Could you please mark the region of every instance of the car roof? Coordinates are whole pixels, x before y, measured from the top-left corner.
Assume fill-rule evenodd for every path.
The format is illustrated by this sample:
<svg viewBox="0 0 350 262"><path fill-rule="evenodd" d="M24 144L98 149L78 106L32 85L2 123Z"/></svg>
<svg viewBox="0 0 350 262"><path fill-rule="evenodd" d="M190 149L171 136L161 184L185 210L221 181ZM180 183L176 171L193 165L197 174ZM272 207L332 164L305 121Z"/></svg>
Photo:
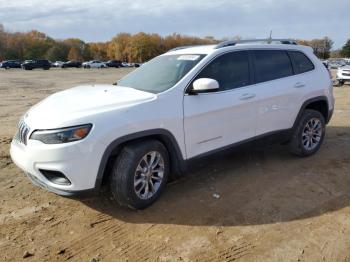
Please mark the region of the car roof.
<svg viewBox="0 0 350 262"><path fill-rule="evenodd" d="M164 55L170 55L193 54L206 54L219 53L232 50L240 50L245 49L243 50L262 49L273 49L294 50L298 50L306 52L306 53L313 52L312 48L307 46L292 44L284 44L252 43L235 43L237 44L222 47L218 47L218 45L205 45L182 47L176 48L169 51Z"/></svg>

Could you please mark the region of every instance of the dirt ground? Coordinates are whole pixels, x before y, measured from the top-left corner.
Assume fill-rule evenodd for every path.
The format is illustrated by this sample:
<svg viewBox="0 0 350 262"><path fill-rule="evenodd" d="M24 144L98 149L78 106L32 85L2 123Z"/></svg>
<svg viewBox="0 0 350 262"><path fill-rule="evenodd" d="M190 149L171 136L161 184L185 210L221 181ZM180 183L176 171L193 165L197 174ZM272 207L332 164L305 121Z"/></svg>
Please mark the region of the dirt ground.
<svg viewBox="0 0 350 262"><path fill-rule="evenodd" d="M26 71L16 70L0 71L0 261L66 261L245 261L350 261L350 85L335 88L336 106L333 118L328 127L325 142L319 153L311 157L302 159L289 154L284 145L258 149L250 148L234 152L228 152L204 159L193 166L185 177L168 185L160 200L148 209L141 211L132 211L118 207L106 196L77 199L63 198L32 185L12 162L9 156L9 145L19 118L29 107L50 94L79 84L92 83L113 83L129 69L87 70L79 69L65 70L54 69L47 71Z"/></svg>

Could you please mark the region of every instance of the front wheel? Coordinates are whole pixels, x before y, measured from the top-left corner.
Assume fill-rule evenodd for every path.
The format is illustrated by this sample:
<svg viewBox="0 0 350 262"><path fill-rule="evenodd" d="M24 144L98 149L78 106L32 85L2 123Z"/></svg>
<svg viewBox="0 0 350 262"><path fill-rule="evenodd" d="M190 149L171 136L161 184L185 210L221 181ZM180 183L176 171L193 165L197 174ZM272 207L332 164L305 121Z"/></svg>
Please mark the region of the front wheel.
<svg viewBox="0 0 350 262"><path fill-rule="evenodd" d="M156 140L148 140L146 141L129 144L122 149L113 166L111 176L111 190L113 197L120 205L129 207L133 209L143 209L149 206L158 199L166 184L169 172L169 158L167 150L162 143Z"/></svg>
<svg viewBox="0 0 350 262"><path fill-rule="evenodd" d="M323 115L318 111L310 109L306 109L303 113L299 121L299 122L294 130L292 138L289 144L291 152L299 156L309 156L314 154L318 151L322 144L325 134L325 119Z"/></svg>

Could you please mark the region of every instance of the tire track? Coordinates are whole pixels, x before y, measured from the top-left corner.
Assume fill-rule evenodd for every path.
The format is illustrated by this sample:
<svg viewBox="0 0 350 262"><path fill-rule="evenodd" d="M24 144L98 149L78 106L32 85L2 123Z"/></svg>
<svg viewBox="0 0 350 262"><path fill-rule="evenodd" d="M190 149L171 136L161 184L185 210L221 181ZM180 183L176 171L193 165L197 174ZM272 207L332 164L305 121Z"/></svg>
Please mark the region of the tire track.
<svg viewBox="0 0 350 262"><path fill-rule="evenodd" d="M243 242L238 244L237 244L227 248L221 249L215 254L209 255L210 256L205 255L202 257L198 258L197 262L198 261L209 262L215 261L226 262L230 262L235 261L247 255L252 253L253 249L257 246L249 242Z"/></svg>
<svg viewBox="0 0 350 262"><path fill-rule="evenodd" d="M74 261L81 261L81 259L99 254L101 259L109 261L115 261L117 258L121 260L144 261L154 261L169 247L166 243L158 238L160 228L156 225L152 225L147 227L143 226L139 228L134 224L130 224L119 221L102 214L97 216L97 221L107 221L100 224L96 224L91 229L91 231L82 238L76 240L66 244L65 260ZM162 234L170 234L168 226L162 227L161 230ZM136 234L130 234L130 232L134 232ZM142 236L146 233L145 237Z"/></svg>

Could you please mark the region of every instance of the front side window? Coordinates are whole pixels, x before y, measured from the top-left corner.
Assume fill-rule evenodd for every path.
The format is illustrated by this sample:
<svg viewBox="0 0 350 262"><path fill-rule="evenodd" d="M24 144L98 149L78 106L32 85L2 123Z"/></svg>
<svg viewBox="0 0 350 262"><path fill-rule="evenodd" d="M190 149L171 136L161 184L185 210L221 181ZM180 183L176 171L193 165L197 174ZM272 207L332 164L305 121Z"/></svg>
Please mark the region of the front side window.
<svg viewBox="0 0 350 262"><path fill-rule="evenodd" d="M191 54L185 54L181 55L167 55L159 56L151 60L143 65L120 80L118 81L118 85L129 87L148 92L155 93L159 93L171 88L179 81L201 60L202 60L205 55Z"/></svg>
<svg viewBox="0 0 350 262"><path fill-rule="evenodd" d="M219 91L223 91L241 87L245 86L250 84L249 60L248 56L248 52L244 51L239 51L235 52L229 53L222 55L214 60L207 66L197 75L196 79L203 78L209 78L217 80L219 84Z"/></svg>
<svg viewBox="0 0 350 262"><path fill-rule="evenodd" d="M310 71L314 69L314 66L310 59L305 56L302 52L296 51L289 51L289 54L293 62L295 73L298 74L304 73Z"/></svg>
<svg viewBox="0 0 350 262"><path fill-rule="evenodd" d="M280 50L254 50L254 54L255 74L256 82L263 82L277 79L293 75L293 70L291 62L289 57L286 51Z"/></svg>

